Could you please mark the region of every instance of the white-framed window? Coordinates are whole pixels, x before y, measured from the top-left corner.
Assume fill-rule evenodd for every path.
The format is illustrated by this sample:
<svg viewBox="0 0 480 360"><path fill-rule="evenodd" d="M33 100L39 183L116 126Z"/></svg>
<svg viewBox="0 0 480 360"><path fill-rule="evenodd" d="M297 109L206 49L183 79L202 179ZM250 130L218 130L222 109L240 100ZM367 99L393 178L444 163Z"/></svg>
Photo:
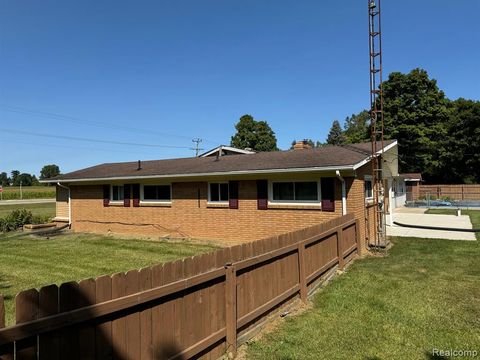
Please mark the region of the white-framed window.
<svg viewBox="0 0 480 360"><path fill-rule="evenodd" d="M269 181L269 202L274 203L320 203L321 196L320 185L320 181L303 181Z"/></svg>
<svg viewBox="0 0 480 360"><path fill-rule="evenodd" d="M154 202L171 203L172 197L171 184L151 184L146 185L141 185L141 192L140 196L142 202Z"/></svg>
<svg viewBox="0 0 480 360"><path fill-rule="evenodd" d="M111 185L110 192L110 200L113 202L123 202L124 198L124 186L122 185Z"/></svg>
<svg viewBox="0 0 480 360"><path fill-rule="evenodd" d="M229 201L229 187L228 182L219 182L215 183L209 183L208 188L208 202L213 202L217 203L220 202L225 202L225 203Z"/></svg>
<svg viewBox="0 0 480 360"><path fill-rule="evenodd" d="M365 175L364 180L365 198L366 200L370 200L373 199L373 187L372 176L370 175Z"/></svg>

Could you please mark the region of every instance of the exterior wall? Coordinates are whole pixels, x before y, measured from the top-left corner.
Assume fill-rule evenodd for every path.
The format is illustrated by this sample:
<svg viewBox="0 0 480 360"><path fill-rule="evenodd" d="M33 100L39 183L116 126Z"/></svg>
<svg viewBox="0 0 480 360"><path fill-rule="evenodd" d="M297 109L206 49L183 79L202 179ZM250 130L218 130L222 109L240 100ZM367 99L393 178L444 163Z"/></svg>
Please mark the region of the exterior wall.
<svg viewBox="0 0 480 360"><path fill-rule="evenodd" d="M335 212L325 212L310 206L280 205L269 205L269 210L257 210L257 189L255 180L241 180L239 184L239 209L229 209L227 205L207 205L208 182L192 182L172 183L172 202L170 206L152 206L130 207L111 205L104 207L102 185L78 186L71 186L72 210L72 227L74 231L104 233L108 232L131 235L183 237L217 240L227 244L246 242L280 234L323 222L342 215L341 192L341 184L337 179L335 185Z"/></svg>
<svg viewBox="0 0 480 360"><path fill-rule="evenodd" d="M56 219L61 220L68 220L69 217L69 213L68 190L64 188L57 186L56 187Z"/></svg>

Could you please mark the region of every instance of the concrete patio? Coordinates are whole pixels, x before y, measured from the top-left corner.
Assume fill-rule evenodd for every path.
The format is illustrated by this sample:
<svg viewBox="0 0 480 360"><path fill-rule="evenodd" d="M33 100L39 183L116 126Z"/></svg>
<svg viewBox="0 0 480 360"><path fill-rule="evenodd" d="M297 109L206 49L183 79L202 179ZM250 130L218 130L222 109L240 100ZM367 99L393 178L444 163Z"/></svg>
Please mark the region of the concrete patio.
<svg viewBox="0 0 480 360"><path fill-rule="evenodd" d="M404 224L413 225L429 226L464 229L472 229L472 224L469 216L465 215L458 216L452 215L447 215L425 214L425 209L410 209L404 208L399 211L396 211L394 215L394 221ZM472 241L476 240L475 233L471 232L440 230L420 229L404 227L394 225L392 226L387 226L387 235L391 236L406 237L433 238L455 240L467 240Z"/></svg>

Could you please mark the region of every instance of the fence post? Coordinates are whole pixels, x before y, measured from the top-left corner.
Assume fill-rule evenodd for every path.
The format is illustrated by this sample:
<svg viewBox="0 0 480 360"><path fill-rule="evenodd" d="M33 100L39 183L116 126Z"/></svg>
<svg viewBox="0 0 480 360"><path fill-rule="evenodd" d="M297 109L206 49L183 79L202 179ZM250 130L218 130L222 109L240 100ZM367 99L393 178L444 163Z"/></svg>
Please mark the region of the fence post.
<svg viewBox="0 0 480 360"><path fill-rule="evenodd" d="M305 268L305 242L301 241L298 244L298 259L299 273L300 295L301 300L305 302L307 301L307 282Z"/></svg>
<svg viewBox="0 0 480 360"><path fill-rule="evenodd" d="M357 250L356 248L357 254L360 254L360 241L361 237L360 230L360 220L357 218L355 221L355 226L356 240Z"/></svg>
<svg viewBox="0 0 480 360"><path fill-rule="evenodd" d="M344 252L343 245L343 226L339 226L337 229L336 233L337 237L337 247L338 259L339 267L342 271L344 268L345 264L344 255L343 257Z"/></svg>
<svg viewBox="0 0 480 360"><path fill-rule="evenodd" d="M237 346L237 305L236 282L236 271L234 266L230 263L225 265L226 273L226 281L225 285L226 291L226 339L227 355L229 358L233 358L236 356Z"/></svg>

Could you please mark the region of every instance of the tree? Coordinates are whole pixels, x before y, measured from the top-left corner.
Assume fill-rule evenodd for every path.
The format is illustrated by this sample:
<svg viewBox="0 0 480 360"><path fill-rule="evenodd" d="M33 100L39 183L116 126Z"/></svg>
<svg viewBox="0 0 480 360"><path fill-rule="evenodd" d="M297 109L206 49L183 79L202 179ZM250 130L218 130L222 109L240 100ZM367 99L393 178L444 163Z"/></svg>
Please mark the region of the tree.
<svg viewBox="0 0 480 360"><path fill-rule="evenodd" d="M58 166L54 164L50 164L52 165L46 165L41 169L40 176L40 180L42 180L54 177L60 175L60 170Z"/></svg>
<svg viewBox="0 0 480 360"><path fill-rule="evenodd" d="M352 144L356 143L360 143L370 141L369 126L369 122L370 116L368 110L364 110L357 114L353 114L349 117L347 116L345 120L344 127L344 133L346 143Z"/></svg>
<svg viewBox="0 0 480 360"><path fill-rule="evenodd" d="M20 186L20 184L23 186L32 186L32 184L35 184L35 181L38 185L38 181L35 176L27 173L22 173L18 175L17 175L13 181L13 186Z"/></svg>
<svg viewBox="0 0 480 360"><path fill-rule="evenodd" d="M9 180L8 175L6 172L1 172L0 175L0 185L3 186L9 186L10 182L10 178Z"/></svg>
<svg viewBox="0 0 480 360"><path fill-rule="evenodd" d="M11 183L14 184L15 184L17 178L20 174L20 171L16 170L12 170L11 173Z"/></svg>
<svg viewBox="0 0 480 360"><path fill-rule="evenodd" d="M449 118L448 100L442 91L438 88L436 80L430 79L426 71L421 69L415 69L407 74L396 72L390 74L388 80L382 84L384 100L384 133L386 139L399 139L399 165L402 172L420 172L429 181L441 181L443 168L441 158L447 152L444 140L448 130L447 125Z"/></svg>
<svg viewBox="0 0 480 360"><path fill-rule="evenodd" d="M332 126L327 137L327 144L334 145L340 145L345 144L346 140L339 122L338 120L334 120L332 124Z"/></svg>
<svg viewBox="0 0 480 360"><path fill-rule="evenodd" d="M275 134L266 121L257 121L250 115L243 115L235 126L237 132L231 139L231 146L242 149L250 148L256 151L277 151L278 149Z"/></svg>
<svg viewBox="0 0 480 360"><path fill-rule="evenodd" d="M476 183L480 182L480 101L476 101L460 98L451 102L450 115L450 120L448 126L448 136L445 142L445 148L449 150L443 153L441 160L444 165L443 173L445 182L464 183Z"/></svg>

